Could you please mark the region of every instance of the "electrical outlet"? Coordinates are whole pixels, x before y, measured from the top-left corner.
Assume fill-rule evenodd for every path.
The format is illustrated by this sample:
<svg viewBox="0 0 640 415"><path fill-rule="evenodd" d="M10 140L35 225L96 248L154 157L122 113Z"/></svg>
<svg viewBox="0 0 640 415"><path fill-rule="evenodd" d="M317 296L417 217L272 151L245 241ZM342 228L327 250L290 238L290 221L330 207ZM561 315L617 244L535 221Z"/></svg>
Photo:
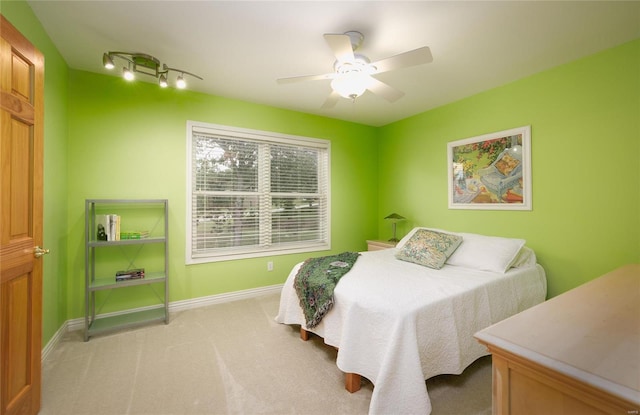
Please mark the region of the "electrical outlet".
<svg viewBox="0 0 640 415"><path fill-rule="evenodd" d="M268 261L267 264L267 271L273 271L273 263L272 261Z"/></svg>

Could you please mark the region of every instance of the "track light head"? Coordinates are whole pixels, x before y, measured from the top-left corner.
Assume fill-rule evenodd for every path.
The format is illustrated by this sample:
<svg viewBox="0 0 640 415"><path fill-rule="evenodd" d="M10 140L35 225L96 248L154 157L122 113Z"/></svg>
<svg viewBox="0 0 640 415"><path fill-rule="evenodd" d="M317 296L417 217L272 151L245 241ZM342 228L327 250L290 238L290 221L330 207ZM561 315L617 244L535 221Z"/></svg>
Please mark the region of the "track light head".
<svg viewBox="0 0 640 415"><path fill-rule="evenodd" d="M186 82L183 77L182 75L181 75L177 77L176 82L176 87L180 89L182 89L186 88Z"/></svg>
<svg viewBox="0 0 640 415"><path fill-rule="evenodd" d="M135 77L134 74L129 68L125 67L123 69L123 76L125 80L130 81L134 80Z"/></svg>
<svg viewBox="0 0 640 415"><path fill-rule="evenodd" d="M165 75L163 74L161 74L159 78L159 86L162 88L166 88L168 85L167 79Z"/></svg>
<svg viewBox="0 0 640 415"><path fill-rule="evenodd" d="M103 64L105 68L110 70L114 68L115 66L113 61L109 55L110 54L104 53L103 56Z"/></svg>

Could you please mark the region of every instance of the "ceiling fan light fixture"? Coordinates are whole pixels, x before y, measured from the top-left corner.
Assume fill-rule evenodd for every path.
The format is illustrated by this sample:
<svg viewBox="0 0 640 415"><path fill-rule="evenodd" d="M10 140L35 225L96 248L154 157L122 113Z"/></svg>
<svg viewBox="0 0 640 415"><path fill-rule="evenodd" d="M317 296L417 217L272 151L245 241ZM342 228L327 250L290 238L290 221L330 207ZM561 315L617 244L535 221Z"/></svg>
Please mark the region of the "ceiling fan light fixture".
<svg viewBox="0 0 640 415"><path fill-rule="evenodd" d="M200 76L180 69L168 67L166 64L161 65L158 59L150 55L142 53L118 52L110 51L103 54L103 64L106 69L111 69L115 68L114 59L117 58L126 62L123 68L123 77L128 81L132 81L135 77L135 73L141 73L145 75L152 76L156 78L160 87L165 89L168 85L168 76L171 71L181 74L176 78L176 87L180 89L186 88L185 74L203 80Z"/></svg>
<svg viewBox="0 0 640 415"><path fill-rule="evenodd" d="M347 61L336 61L334 67L336 76L331 83L331 88L341 96L348 99L354 100L363 94L367 90L369 74L373 73L369 60L365 55L355 54L353 60Z"/></svg>
<svg viewBox="0 0 640 415"><path fill-rule="evenodd" d="M333 90L322 106L323 109L333 108L340 97L354 100L363 94L367 90L385 99L389 102L394 102L404 96L403 92L377 79L374 75L416 65L420 65L432 62L433 58L429 48L425 46L383 59L371 62L368 57L355 52L361 45L364 39L362 33L355 31L349 31L341 35L329 33L323 35L336 60L334 62L334 72L318 75L300 76L276 79L279 84L302 81L326 80L331 79L331 86Z"/></svg>
<svg viewBox="0 0 640 415"><path fill-rule="evenodd" d="M355 54L353 60L345 61L336 61L334 65L334 69L337 74L344 74L352 72L361 72L371 74L375 72L375 67L370 65L370 61L365 55Z"/></svg>
<svg viewBox="0 0 640 415"><path fill-rule="evenodd" d="M363 94L367 88L367 81L368 75L360 72L347 72L349 73L342 74L334 78L331 83L332 89L341 96L348 99L354 100Z"/></svg>

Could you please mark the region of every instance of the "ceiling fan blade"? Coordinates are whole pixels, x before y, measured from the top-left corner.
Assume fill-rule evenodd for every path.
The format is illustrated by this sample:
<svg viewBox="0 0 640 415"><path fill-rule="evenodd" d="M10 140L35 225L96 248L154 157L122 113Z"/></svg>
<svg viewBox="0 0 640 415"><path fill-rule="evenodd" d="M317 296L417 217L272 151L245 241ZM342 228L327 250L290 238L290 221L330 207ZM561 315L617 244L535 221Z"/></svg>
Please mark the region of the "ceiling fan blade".
<svg viewBox="0 0 640 415"><path fill-rule="evenodd" d="M321 107L321 108L325 109L329 109L334 107L338 101L340 97L341 96L337 93L338 92L332 91L330 95L327 98Z"/></svg>
<svg viewBox="0 0 640 415"><path fill-rule="evenodd" d="M404 96L404 92L398 90L383 82L382 82L375 78L370 77L367 81L367 89L375 94L380 96L384 98L390 102L394 102Z"/></svg>
<svg viewBox="0 0 640 415"><path fill-rule="evenodd" d="M380 73L402 68L418 65L429 63L433 61L433 58L429 47L422 47L384 59L372 63L371 65L376 67L375 73Z"/></svg>
<svg viewBox="0 0 640 415"><path fill-rule="evenodd" d="M301 76L282 78L277 79L277 83L280 84L292 83L296 82L307 81L321 80L330 79L334 78L335 74L333 73L329 73L327 74L315 75Z"/></svg>
<svg viewBox="0 0 640 415"><path fill-rule="evenodd" d="M336 57L337 61L344 62L351 62L355 60L354 55L350 37L345 34L324 34L324 38Z"/></svg>

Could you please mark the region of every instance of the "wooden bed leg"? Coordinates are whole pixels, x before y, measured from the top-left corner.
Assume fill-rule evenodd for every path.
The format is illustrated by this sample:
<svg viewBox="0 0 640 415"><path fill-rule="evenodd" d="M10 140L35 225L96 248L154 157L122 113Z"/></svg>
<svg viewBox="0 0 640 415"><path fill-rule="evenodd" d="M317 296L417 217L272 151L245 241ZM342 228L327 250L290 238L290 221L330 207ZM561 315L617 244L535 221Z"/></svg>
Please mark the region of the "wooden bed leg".
<svg viewBox="0 0 640 415"><path fill-rule="evenodd" d="M361 389L361 375L354 373L345 373L345 389L351 393L355 393ZM306 341L310 340L311 333L300 326L300 336L301 340Z"/></svg>
<svg viewBox="0 0 640 415"><path fill-rule="evenodd" d="M361 386L361 375L354 373L345 373L345 389L351 393L354 393L360 390Z"/></svg>
<svg viewBox="0 0 640 415"><path fill-rule="evenodd" d="M311 333L303 328L301 326L300 331L300 338L304 341L305 341L309 340L310 336Z"/></svg>

